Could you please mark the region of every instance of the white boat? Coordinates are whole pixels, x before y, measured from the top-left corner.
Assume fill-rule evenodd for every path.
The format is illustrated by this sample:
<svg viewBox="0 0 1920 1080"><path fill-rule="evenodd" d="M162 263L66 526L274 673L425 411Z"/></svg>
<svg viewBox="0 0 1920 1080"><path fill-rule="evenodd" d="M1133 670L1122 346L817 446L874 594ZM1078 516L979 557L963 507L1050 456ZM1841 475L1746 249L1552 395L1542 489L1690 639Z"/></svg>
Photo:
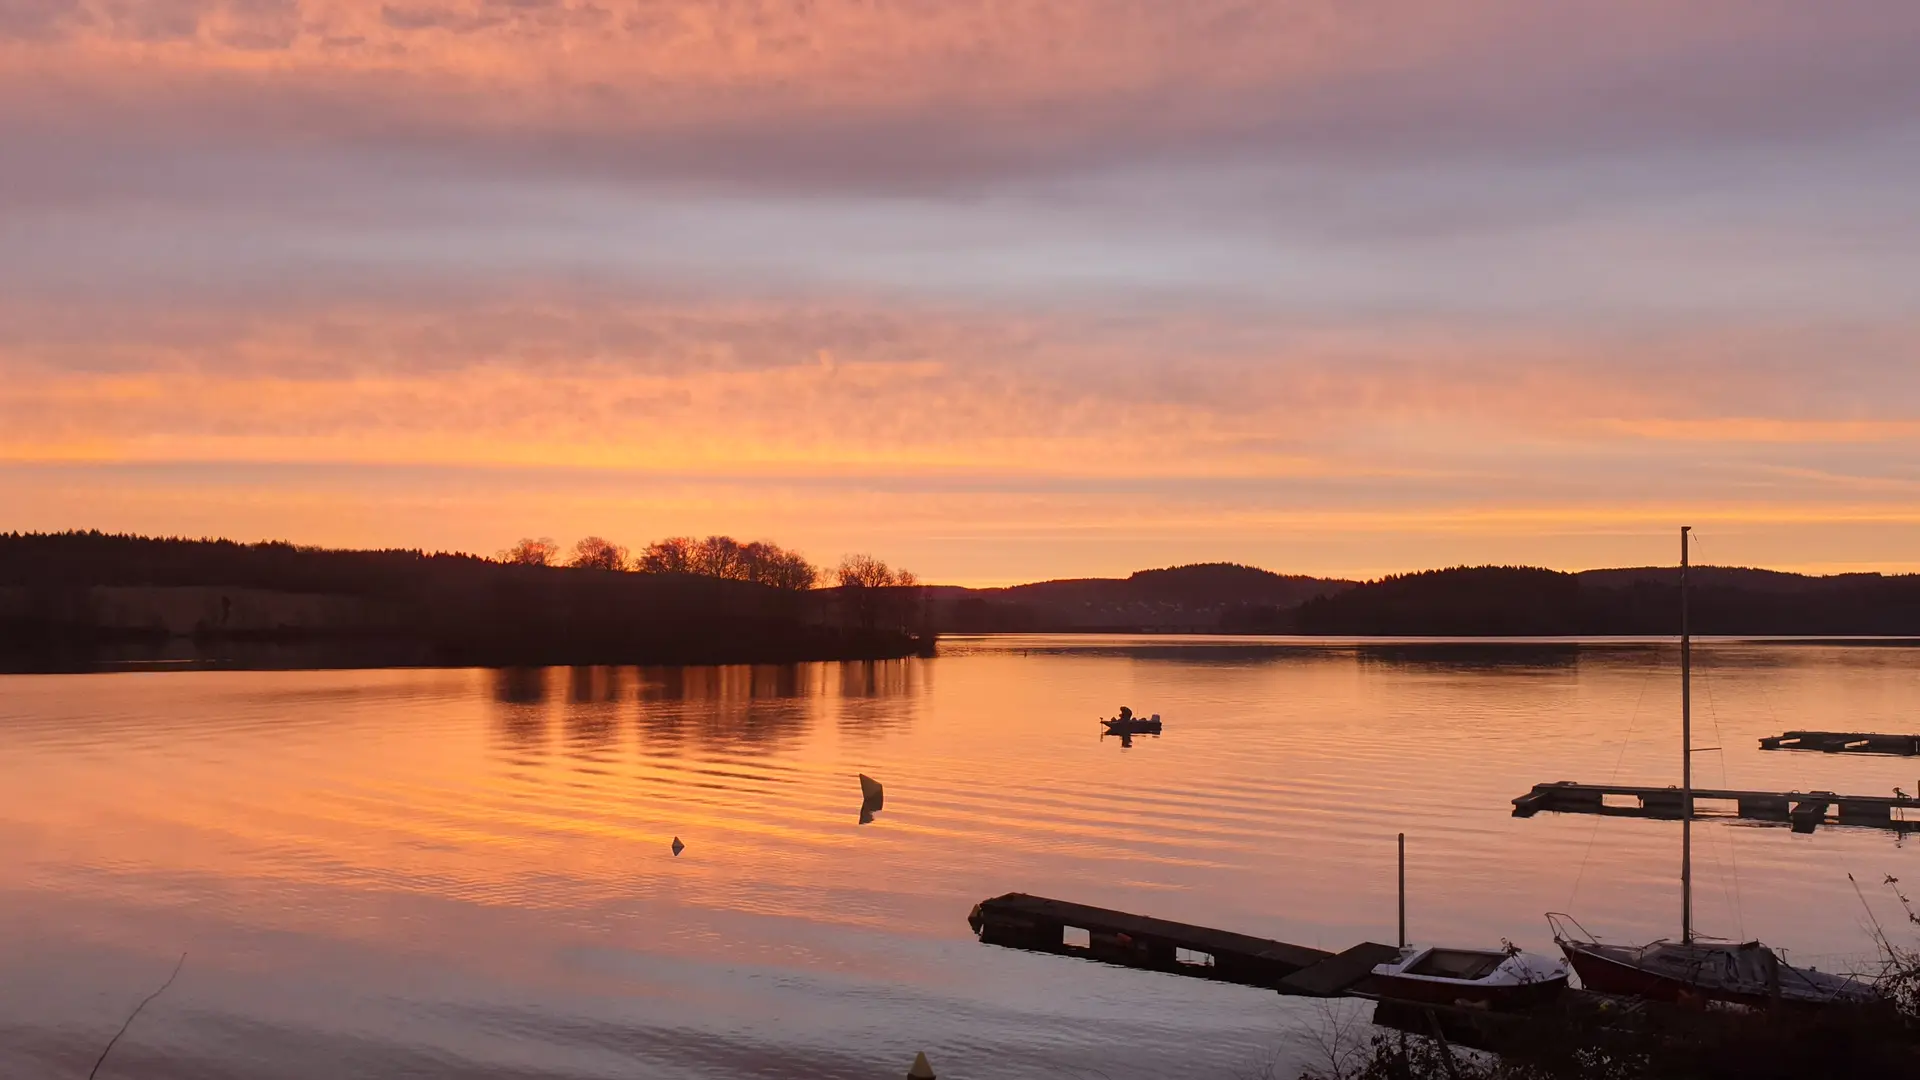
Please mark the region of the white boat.
<svg viewBox="0 0 1920 1080"><path fill-rule="evenodd" d="M1551 1001L1565 990L1570 975L1565 961L1508 947L1500 949L1461 949L1409 944L1394 960L1374 966L1372 987L1382 998L1431 1004L1504 1010L1525 1008Z"/></svg>

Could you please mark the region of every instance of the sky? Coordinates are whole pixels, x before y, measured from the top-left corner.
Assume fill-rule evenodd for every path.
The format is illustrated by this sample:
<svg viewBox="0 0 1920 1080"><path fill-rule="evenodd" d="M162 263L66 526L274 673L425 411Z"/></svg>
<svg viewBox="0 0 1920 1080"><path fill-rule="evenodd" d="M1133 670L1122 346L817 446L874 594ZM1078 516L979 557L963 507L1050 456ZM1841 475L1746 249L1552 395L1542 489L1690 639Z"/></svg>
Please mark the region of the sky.
<svg viewBox="0 0 1920 1080"><path fill-rule="evenodd" d="M1920 570L1920 10L1911 0L1181 0L0 0L0 530L75 529L494 552L523 536L603 535L633 546L676 533L773 539L826 563L866 550L942 583L997 584L1217 559L1355 578L1467 562L1583 567L1674 562L1678 525L1695 525L1700 560L1820 572Z"/></svg>

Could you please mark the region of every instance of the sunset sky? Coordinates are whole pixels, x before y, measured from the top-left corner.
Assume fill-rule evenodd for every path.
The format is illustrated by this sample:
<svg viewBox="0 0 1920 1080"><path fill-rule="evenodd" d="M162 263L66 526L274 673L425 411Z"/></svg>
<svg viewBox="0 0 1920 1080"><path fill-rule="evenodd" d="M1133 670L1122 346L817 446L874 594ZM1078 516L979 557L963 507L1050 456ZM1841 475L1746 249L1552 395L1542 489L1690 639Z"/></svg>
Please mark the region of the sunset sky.
<svg viewBox="0 0 1920 1080"><path fill-rule="evenodd" d="M1920 569L1920 10L1912 0L706 0L0 0L0 530L76 528L491 552L522 536L603 534L631 545L678 532L775 539L825 562L869 550L937 581L982 585L1216 559L1350 577L1470 561L1579 567L1672 561L1678 524L1697 526L1701 560L1819 571Z"/></svg>

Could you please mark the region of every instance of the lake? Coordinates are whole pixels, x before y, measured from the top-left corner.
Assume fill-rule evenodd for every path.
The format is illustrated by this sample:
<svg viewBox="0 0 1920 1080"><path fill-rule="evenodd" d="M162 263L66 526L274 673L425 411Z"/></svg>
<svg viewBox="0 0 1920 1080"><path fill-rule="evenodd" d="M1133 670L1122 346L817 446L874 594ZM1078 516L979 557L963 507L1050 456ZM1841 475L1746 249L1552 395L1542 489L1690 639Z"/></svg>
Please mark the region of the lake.
<svg viewBox="0 0 1920 1080"><path fill-rule="evenodd" d="M762 668L146 672L0 677L0 1076L83 1078L109 1037L186 953L178 979L128 1029L101 1078L897 1078L923 1049L943 1079L1297 1075L1355 1008L977 944L964 922L974 902L1008 891L1032 892L1334 949L1395 935L1395 833L1407 833L1409 929L1414 940L1552 950L1542 912L1564 910L1613 941L1678 933L1678 823L1554 814L1515 820L1509 801L1540 780L1678 782L1678 652L1665 642L1357 643L1212 638L996 637L947 640L936 659ZM1920 730L1920 652L1887 644L1711 642L1696 646L1695 741L1697 785L1883 793L1920 786L1920 759L1760 752L1756 738L1790 728ZM1828 827L1800 836L1781 826L1716 821L1695 825L1697 923L1704 934L1769 940L1796 962L1843 968L1872 958L1864 897L1890 934L1912 938L1883 877L1916 873L1911 846L1898 831ZM1123 704L1166 717L1165 735L1122 746L1094 723ZM859 772L885 783L885 809L861 825Z"/></svg>

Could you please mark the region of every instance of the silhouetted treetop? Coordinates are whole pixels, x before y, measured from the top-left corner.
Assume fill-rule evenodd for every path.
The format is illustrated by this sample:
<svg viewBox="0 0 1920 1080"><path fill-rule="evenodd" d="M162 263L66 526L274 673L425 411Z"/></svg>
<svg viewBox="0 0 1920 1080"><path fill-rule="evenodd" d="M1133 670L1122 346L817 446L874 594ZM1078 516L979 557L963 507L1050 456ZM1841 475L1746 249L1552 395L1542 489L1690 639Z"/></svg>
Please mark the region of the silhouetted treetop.
<svg viewBox="0 0 1920 1080"><path fill-rule="evenodd" d="M576 543L569 565L576 568L615 571L627 570L629 562L628 549L598 536L587 536Z"/></svg>
<svg viewBox="0 0 1920 1080"><path fill-rule="evenodd" d="M642 553L638 560L638 568L643 572L659 574L694 573L694 562L693 549L697 542L691 537L671 537L651 544Z"/></svg>
<svg viewBox="0 0 1920 1080"><path fill-rule="evenodd" d="M638 569L653 573L680 573L751 582L789 590L810 590L819 578L819 570L800 554L766 541L743 543L730 536L714 535L699 540L689 537L672 537L650 544L638 561Z"/></svg>
<svg viewBox="0 0 1920 1080"><path fill-rule="evenodd" d="M558 547L553 538L524 538L511 547L504 549L496 555L496 561L516 565L543 566L551 565L558 554Z"/></svg>
<svg viewBox="0 0 1920 1080"><path fill-rule="evenodd" d="M882 561L866 553L844 556L835 573L839 585L844 588L871 588L912 587L918 584L918 578L909 571L893 569Z"/></svg>

